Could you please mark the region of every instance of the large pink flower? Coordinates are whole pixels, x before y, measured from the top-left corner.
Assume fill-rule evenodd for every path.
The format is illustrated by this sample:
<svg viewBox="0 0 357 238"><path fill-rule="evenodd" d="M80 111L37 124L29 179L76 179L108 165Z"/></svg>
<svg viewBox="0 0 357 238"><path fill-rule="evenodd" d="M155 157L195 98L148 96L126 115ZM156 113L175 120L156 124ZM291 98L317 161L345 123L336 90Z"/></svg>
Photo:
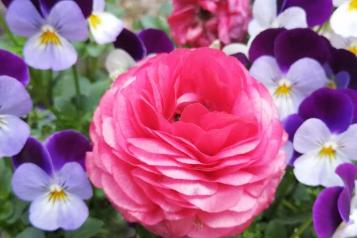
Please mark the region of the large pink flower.
<svg viewBox="0 0 357 238"><path fill-rule="evenodd" d="M208 46L215 40L219 39L222 43L227 44L232 42L241 41L246 37L247 28L251 17L251 9L249 0L174 0L174 11L168 19L172 34L177 44L181 46L185 45L189 45L193 47Z"/></svg>
<svg viewBox="0 0 357 238"><path fill-rule="evenodd" d="M282 149L286 137L278 118L277 112L267 90L249 75L245 68L234 58L214 49L202 48L193 50L179 49L169 54L162 54L149 59L118 78L111 88L102 99L96 111L90 132L94 148L87 158L87 168L92 181L98 188L103 188L106 195L117 209L128 221L140 223L153 232L164 237L221 237L240 233L273 201L276 188L285 169L285 155Z"/></svg>

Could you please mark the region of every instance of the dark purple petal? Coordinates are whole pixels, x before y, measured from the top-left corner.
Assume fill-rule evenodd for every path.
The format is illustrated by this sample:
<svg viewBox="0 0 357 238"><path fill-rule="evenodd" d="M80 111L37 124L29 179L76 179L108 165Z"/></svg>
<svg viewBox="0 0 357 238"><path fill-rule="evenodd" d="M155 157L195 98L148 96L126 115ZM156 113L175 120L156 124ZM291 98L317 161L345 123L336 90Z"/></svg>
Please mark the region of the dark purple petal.
<svg viewBox="0 0 357 238"><path fill-rule="evenodd" d="M282 33L286 31L286 29L280 28L276 29L269 29L262 32L255 37L251 45L248 53L250 61L253 62L258 58L261 56L266 55L274 56L274 47L276 38Z"/></svg>
<svg viewBox="0 0 357 238"><path fill-rule="evenodd" d="M81 10L85 18L89 17L91 15L93 7L93 0L72 0L75 1L77 3ZM54 5L61 0L39 0L41 4L44 14L47 15L51 10Z"/></svg>
<svg viewBox="0 0 357 238"><path fill-rule="evenodd" d="M319 61L322 65L330 59L330 47L329 43L326 38L320 36L315 32L310 29L303 29L299 28L283 32L276 38L274 46L275 51L275 56L280 66L283 71L287 71L292 64L299 59L307 57Z"/></svg>
<svg viewBox="0 0 357 238"><path fill-rule="evenodd" d="M338 202L338 206L339 212L342 218L345 222L349 222L350 210L351 202L355 185L355 183L357 172L357 167L352 164L346 163L337 167L336 172L341 178L343 181L345 186L339 197Z"/></svg>
<svg viewBox="0 0 357 238"><path fill-rule="evenodd" d="M290 116L284 121L284 127L289 136L289 140L292 141L294 141L293 140L295 133L299 127L303 124L304 120L301 116L297 114L294 114Z"/></svg>
<svg viewBox="0 0 357 238"><path fill-rule="evenodd" d="M123 29L123 30L117 38L113 45L117 48L124 49L127 53L137 61L138 61L144 58L147 54L146 49L143 42L136 34L132 32L127 29Z"/></svg>
<svg viewBox="0 0 357 238"><path fill-rule="evenodd" d="M339 90L336 90L325 88L316 91L311 95L304 100L300 106L299 111L300 116L305 119L312 118L318 118L324 121L331 131L336 132L342 132L346 130L352 122L353 114L353 105L349 97L343 92Z"/></svg>
<svg viewBox="0 0 357 238"><path fill-rule="evenodd" d="M308 24L310 27L318 25L321 25L329 19L332 13L333 9L333 5L332 0L286 0L282 10L284 10L288 8L293 6L297 6L303 8L307 14L307 18Z"/></svg>
<svg viewBox="0 0 357 238"><path fill-rule="evenodd" d="M29 71L27 66L24 61L20 57L5 50L0 49L0 76L5 75L9 76L18 80L23 84L26 86L28 83L30 78L29 75Z"/></svg>
<svg viewBox="0 0 357 238"><path fill-rule="evenodd" d="M297 158L299 158L302 154L299 153L295 151L294 152L288 164L289 166L294 167L294 162L295 162Z"/></svg>
<svg viewBox="0 0 357 238"><path fill-rule="evenodd" d="M357 89L357 57L352 53L346 50L342 49L332 49L331 52L331 58L329 63L334 73L337 74L340 72L348 72L350 77L350 87Z"/></svg>
<svg viewBox="0 0 357 238"><path fill-rule="evenodd" d="M147 54L158 53L167 53L171 52L174 48L174 46L172 42L165 32L161 30L149 28L149 29L142 30L138 35L141 40L146 48Z"/></svg>
<svg viewBox="0 0 357 238"><path fill-rule="evenodd" d="M237 53L230 56L232 56L239 60L248 70L251 64L248 58L245 54L238 52L240 53Z"/></svg>
<svg viewBox="0 0 357 238"><path fill-rule="evenodd" d="M69 130L58 132L48 138L44 143L44 145L51 157L54 171L58 171L62 168L65 163L70 162L76 162L80 164L84 167L84 161L87 150L88 152L91 148L91 147L86 137L79 133L75 131Z"/></svg>
<svg viewBox="0 0 357 238"><path fill-rule="evenodd" d="M344 92L345 94L346 95L350 97L351 101L351 102L353 105L353 118L352 123L357 123L357 91L352 89L341 89L340 91Z"/></svg>
<svg viewBox="0 0 357 238"><path fill-rule="evenodd" d="M336 229L342 221L341 217L340 217L337 205L339 196L342 191L343 187L332 187L323 190L319 195L316 200L313 206L313 220L314 228L318 237L319 238L331 238Z"/></svg>
<svg viewBox="0 0 357 238"><path fill-rule="evenodd" d="M52 163L50 157L50 156L45 148L42 144L42 143L37 140L34 138L30 137L27 141L24 147L21 152L17 155L13 157L13 163L15 167L16 168L17 168L21 165L27 163L34 163L45 171L50 175L53 173L52 167Z"/></svg>

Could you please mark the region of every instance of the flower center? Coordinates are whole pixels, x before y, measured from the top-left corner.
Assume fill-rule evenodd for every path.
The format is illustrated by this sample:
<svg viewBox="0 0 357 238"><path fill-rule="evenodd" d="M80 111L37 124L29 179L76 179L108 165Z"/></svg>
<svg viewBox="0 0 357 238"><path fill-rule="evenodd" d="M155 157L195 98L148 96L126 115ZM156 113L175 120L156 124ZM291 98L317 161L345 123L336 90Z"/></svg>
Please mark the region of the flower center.
<svg viewBox="0 0 357 238"><path fill-rule="evenodd" d="M40 36L40 44L43 45L50 45L48 44L57 45L55 46L61 45L61 41L58 35L53 27L48 26L44 26L42 29L42 32Z"/></svg>
<svg viewBox="0 0 357 238"><path fill-rule="evenodd" d="M351 0L349 4L349 10L352 11L357 11L357 0Z"/></svg>
<svg viewBox="0 0 357 238"><path fill-rule="evenodd" d="M327 87L332 89L336 89L337 87L336 83L332 80L329 80L327 83Z"/></svg>
<svg viewBox="0 0 357 238"><path fill-rule="evenodd" d="M213 16L213 14L207 10L202 8L200 8L198 14L199 18L204 21L206 21L212 18Z"/></svg>
<svg viewBox="0 0 357 238"><path fill-rule="evenodd" d="M319 152L319 156L322 158L326 158L333 159L336 157L336 145L335 145L328 143L329 144L325 144Z"/></svg>
<svg viewBox="0 0 357 238"><path fill-rule="evenodd" d="M68 197L65 191L61 186L57 185L52 185L50 188L50 193L49 191L48 199L49 201L54 203L59 201L63 201L67 200Z"/></svg>
<svg viewBox="0 0 357 238"><path fill-rule="evenodd" d="M289 81L282 79L284 80L280 80L280 81L277 88L276 89L274 93L274 95L278 97L282 96L286 96L290 95L292 87L291 83Z"/></svg>
<svg viewBox="0 0 357 238"><path fill-rule="evenodd" d="M102 21L100 17L98 15L92 14L89 18L89 23L94 29L98 27L101 23Z"/></svg>
<svg viewBox="0 0 357 238"><path fill-rule="evenodd" d="M351 46L347 48L347 50L356 55L357 55L357 46L355 45L351 45Z"/></svg>

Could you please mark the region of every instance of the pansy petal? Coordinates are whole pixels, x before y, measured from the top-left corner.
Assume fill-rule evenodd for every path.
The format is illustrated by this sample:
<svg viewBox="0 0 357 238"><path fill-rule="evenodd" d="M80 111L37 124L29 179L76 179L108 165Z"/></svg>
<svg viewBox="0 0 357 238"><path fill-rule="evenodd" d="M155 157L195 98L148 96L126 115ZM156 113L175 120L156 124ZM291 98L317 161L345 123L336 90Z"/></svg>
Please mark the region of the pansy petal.
<svg viewBox="0 0 357 238"><path fill-rule="evenodd" d="M90 30L91 30L93 36L95 41L99 44L105 44L109 43L114 42L123 29L124 25L122 21L117 18L117 17L110 13L104 12L95 12L89 19Z"/></svg>
<svg viewBox="0 0 357 238"><path fill-rule="evenodd" d="M346 163L341 165L336 169L336 173L340 176L343 181L345 186L339 197L338 202L338 206L339 212L342 218L345 222L349 222L350 210L351 202L357 174L357 167L352 164Z"/></svg>
<svg viewBox="0 0 357 238"><path fill-rule="evenodd" d="M40 29L44 20L36 8L30 0L14 0L10 5L6 12L6 20L7 24L12 32L17 35L28 37L33 35L37 33Z"/></svg>
<svg viewBox="0 0 357 238"><path fill-rule="evenodd" d="M84 202L74 195L68 194L66 200L52 201L48 199L48 194L44 194L43 196L39 197L33 201L30 207L29 215L29 219L32 225L42 230L51 231L57 230L58 228L62 228L66 230L73 230L77 229L84 223L88 216L88 209Z"/></svg>
<svg viewBox="0 0 357 238"><path fill-rule="evenodd" d="M8 115L1 115L0 118L0 157L9 156L13 156L19 153L24 146L30 134L30 129L28 125L23 121L16 116Z"/></svg>
<svg viewBox="0 0 357 238"><path fill-rule="evenodd" d="M301 93L306 97L316 90L323 87L327 84L328 80L323 67L321 66L319 62L313 59L309 58L302 58L294 63L290 68L287 74L287 78L292 82L294 89L299 91Z"/></svg>
<svg viewBox="0 0 357 238"><path fill-rule="evenodd" d="M87 175L83 168L79 163L75 162L69 162L64 165L61 170L56 173L56 176L66 188L66 190L70 193L75 195L82 199L89 199L92 195L92 188L87 177Z"/></svg>
<svg viewBox="0 0 357 238"><path fill-rule="evenodd" d="M281 33L286 31L287 30L283 28L280 28L276 29L269 29L262 32L254 38L254 39L251 44L251 46L249 50L249 58L251 62L254 62L258 57L266 55L273 56L275 55L274 50L275 41L276 39Z"/></svg>
<svg viewBox="0 0 357 238"><path fill-rule="evenodd" d="M166 52L167 53L171 52L174 48L174 46L172 42L164 31L156 29L149 28L149 29L142 30L138 35L144 44L146 48L146 52L147 54L158 53L162 53Z"/></svg>
<svg viewBox="0 0 357 238"><path fill-rule="evenodd" d="M26 86L29 82L30 78L29 77L29 71L27 66L23 60L22 58L5 50L0 49L0 57L1 61L0 66L0 76L5 75L9 76L18 80L23 84Z"/></svg>
<svg viewBox="0 0 357 238"><path fill-rule="evenodd" d="M339 135L337 143L340 145L341 149L340 149L343 154L352 160L357 160L357 147L355 143L356 143L357 139L357 124L354 124L350 126L346 131Z"/></svg>
<svg viewBox="0 0 357 238"><path fill-rule="evenodd" d="M299 115L298 114L294 114L285 119L284 122L284 127L289 136L289 140L292 141L293 141L294 136L298 128L304 123L304 119Z"/></svg>
<svg viewBox="0 0 357 238"><path fill-rule="evenodd" d="M143 42L142 41L136 34L126 29L123 29L123 30L117 38L115 42L114 41L114 46L117 48L125 50L132 57L136 60L140 60L146 56L146 49Z"/></svg>
<svg viewBox="0 0 357 238"><path fill-rule="evenodd" d="M332 56L329 62L330 65L334 73L337 74L341 72L346 72L349 74L350 78L350 87L356 89L357 89L357 58L354 54L349 51L342 49L333 50L332 51Z"/></svg>
<svg viewBox="0 0 357 238"><path fill-rule="evenodd" d="M85 17L83 18L86 18L90 16L92 12L93 8L93 0L73 0L81 10L81 14L79 14ZM60 1L56 0L40 0L41 4L43 7L43 9L47 16L50 12L55 6ZM69 0L65 0L67 1Z"/></svg>
<svg viewBox="0 0 357 238"><path fill-rule="evenodd" d="M338 90L324 88L316 91L302 102L299 109L299 114L304 118L318 118L325 122L328 127L334 132L340 132L345 131L352 122L353 114L353 105L349 97L342 92Z"/></svg>
<svg viewBox="0 0 357 238"><path fill-rule="evenodd" d="M340 91L342 92L349 97L353 105L354 110L352 123L357 123L357 90L349 89L345 88L347 89L341 89Z"/></svg>
<svg viewBox="0 0 357 238"><path fill-rule="evenodd" d="M52 163L49 155L47 151L40 141L39 141L34 138L30 137L27 141L23 149L22 149L20 153L13 157L13 163L15 167L16 168L26 163L31 163L35 164L50 175L51 175L53 171L52 167Z"/></svg>
<svg viewBox="0 0 357 238"><path fill-rule="evenodd" d="M55 171L59 171L66 163L71 162L76 162L80 164L84 169L84 161L86 153L91 149L88 139L78 132L71 130L67 130L52 134L44 143L44 144L48 151L52 159L53 166Z"/></svg>
<svg viewBox="0 0 357 238"><path fill-rule="evenodd" d="M73 46L65 39L59 36L60 44L56 45L56 44L49 43L48 45L43 45L39 43L40 33L29 39L25 46L24 51L24 57L27 64L34 68L43 70L50 69L57 71L64 70L69 68L76 63L77 59L77 53Z"/></svg>
<svg viewBox="0 0 357 238"><path fill-rule="evenodd" d="M274 57L268 56L263 56L259 58L253 63L253 64L250 69L250 73L252 77L264 84L266 87L271 88L276 87L278 81L282 78L282 74L276 61Z"/></svg>
<svg viewBox="0 0 357 238"><path fill-rule="evenodd" d="M357 9L354 8L350 6L351 2L352 1L347 1L336 9L333 14L330 21L331 27L334 31L336 33L344 37L357 37L357 29L356 31L357 25Z"/></svg>
<svg viewBox="0 0 357 238"><path fill-rule="evenodd" d="M293 142L295 150L301 153L307 153L313 151L319 150L324 143L331 135L331 133L327 126L324 123L324 122L318 119L313 118L305 121L297 130L295 134Z"/></svg>
<svg viewBox="0 0 357 238"><path fill-rule="evenodd" d="M314 228L319 238L331 238L337 228L342 221L341 216L340 218L337 203L338 199L342 189L341 187L332 187L323 190L319 195L315 202L313 206L313 220Z"/></svg>
<svg viewBox="0 0 357 238"><path fill-rule="evenodd" d="M93 11L96 12L103 12L105 9L105 0L93 0Z"/></svg>
<svg viewBox="0 0 357 238"><path fill-rule="evenodd" d="M32 201L41 196L47 192L47 188L50 183L50 178L48 174L35 164L31 163L25 163L16 169L13 175L12 180L12 189L16 196L21 199L25 201Z"/></svg>
<svg viewBox="0 0 357 238"><path fill-rule="evenodd" d="M47 20L49 24L55 28L60 36L68 40L73 41L85 41L88 37L88 31L87 24L86 20L81 13L81 10L77 4L73 1L61 1L54 5L54 6L51 10L48 16Z"/></svg>
<svg viewBox="0 0 357 238"><path fill-rule="evenodd" d="M108 55L106 59L105 66L112 79L116 79L119 75L125 72L130 68L135 65L135 61L126 51L119 49L115 49Z"/></svg>
<svg viewBox="0 0 357 238"><path fill-rule="evenodd" d="M284 70L288 70L291 65L297 60L305 57L312 58L318 61L322 64L326 63L330 58L330 46L327 40L310 29L304 28L298 28L281 33L276 39L274 48L275 56L280 66Z"/></svg>
<svg viewBox="0 0 357 238"><path fill-rule="evenodd" d="M256 20L262 25L264 25L268 26L273 22L277 15L277 11L276 0L255 0L253 4L253 15Z"/></svg>
<svg viewBox="0 0 357 238"><path fill-rule="evenodd" d="M258 20L254 19L252 19L249 24L248 27L248 32L251 38L251 39L256 37L256 35L257 35L268 28L268 26L263 26L259 24Z"/></svg>
<svg viewBox="0 0 357 238"><path fill-rule="evenodd" d="M22 84L17 80L13 78L6 76L0 76L0 115L4 115L4 114L17 116L19 117L24 116L30 112L32 108L32 103L31 98L25 88L23 84Z"/></svg>
<svg viewBox="0 0 357 238"><path fill-rule="evenodd" d="M290 7L278 15L277 21L279 26L288 29L300 28L304 28L308 27L307 24L306 14L304 10L302 8L298 7Z"/></svg>
<svg viewBox="0 0 357 238"><path fill-rule="evenodd" d="M294 6L303 8L305 10L307 17L307 21L310 27L313 26L317 25L321 25L330 18L331 14L332 14L333 8L332 0L286 0L285 3L284 9L286 9Z"/></svg>

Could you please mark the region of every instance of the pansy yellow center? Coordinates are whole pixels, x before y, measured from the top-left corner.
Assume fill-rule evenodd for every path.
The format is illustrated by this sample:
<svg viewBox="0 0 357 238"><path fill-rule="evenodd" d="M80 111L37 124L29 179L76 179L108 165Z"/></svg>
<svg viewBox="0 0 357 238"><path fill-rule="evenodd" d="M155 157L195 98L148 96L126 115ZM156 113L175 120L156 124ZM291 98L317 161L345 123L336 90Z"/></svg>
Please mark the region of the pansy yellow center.
<svg viewBox="0 0 357 238"><path fill-rule="evenodd" d="M321 149L319 152L319 156L322 158L326 158L333 159L336 157L336 146L332 144L325 144Z"/></svg>
<svg viewBox="0 0 357 238"><path fill-rule="evenodd" d="M349 4L349 10L352 11L357 11L357 0L351 0Z"/></svg>
<svg viewBox="0 0 357 238"><path fill-rule="evenodd" d="M329 80L327 83L327 87L331 89L336 89L337 87L336 83L332 80Z"/></svg>
<svg viewBox="0 0 357 238"><path fill-rule="evenodd" d="M281 80L278 85L278 86L275 91L274 94L279 97L280 96L286 96L290 95L292 87L291 83L289 81L285 80Z"/></svg>
<svg viewBox="0 0 357 238"><path fill-rule="evenodd" d="M56 32L55 29L49 26L45 26L42 28L42 32L40 36L40 44L46 46L51 44L56 46L61 45L61 41L59 36Z"/></svg>
<svg viewBox="0 0 357 238"><path fill-rule="evenodd" d="M347 48L347 50L356 55L357 55L357 45L351 45L351 46Z"/></svg>
<svg viewBox="0 0 357 238"><path fill-rule="evenodd" d="M50 188L50 193L49 191L48 199L49 201L55 203L53 202L63 201L67 200L68 197L64 189L60 186L56 185L52 185Z"/></svg>
<svg viewBox="0 0 357 238"><path fill-rule="evenodd" d="M89 18L89 23L94 29L98 27L101 23L102 21L100 17L98 15L92 14Z"/></svg>

